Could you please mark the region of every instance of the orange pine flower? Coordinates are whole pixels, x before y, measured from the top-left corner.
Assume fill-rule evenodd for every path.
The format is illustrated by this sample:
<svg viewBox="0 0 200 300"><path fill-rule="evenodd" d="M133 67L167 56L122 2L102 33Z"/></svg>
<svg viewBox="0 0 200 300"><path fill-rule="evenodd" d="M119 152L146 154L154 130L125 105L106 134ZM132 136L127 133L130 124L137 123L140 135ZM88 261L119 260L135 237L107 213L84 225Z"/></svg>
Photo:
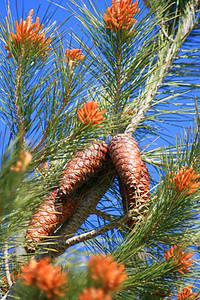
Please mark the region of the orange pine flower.
<svg viewBox="0 0 200 300"><path fill-rule="evenodd" d="M79 300L111 300L111 296L107 294L106 295L102 289L97 289L92 287L88 289L84 289L84 291L80 294L79 295Z"/></svg>
<svg viewBox="0 0 200 300"><path fill-rule="evenodd" d="M84 59L85 56L83 54L80 49L74 49L72 50L66 49L65 53L66 61L67 62L71 61L76 62Z"/></svg>
<svg viewBox="0 0 200 300"><path fill-rule="evenodd" d="M24 285L31 286L37 286L40 290L44 292L47 298L53 299L57 300L59 297L64 297L65 293L65 292L68 288L67 285L68 283L66 275L66 272L60 272L60 268L59 266L53 267L53 266L49 264L50 259L49 258L45 258L38 261L38 262L33 259L32 259L28 262L27 266L22 266L21 268L22 272L21 279L22 277L22 282Z"/></svg>
<svg viewBox="0 0 200 300"><path fill-rule="evenodd" d="M77 115L78 121L84 124L85 125L89 125L87 124L94 125L99 124L106 119L102 116L106 111L106 109L99 111L98 106L98 104L99 103L91 101L93 102L88 102L85 104L83 104L83 107L79 109Z"/></svg>
<svg viewBox="0 0 200 300"><path fill-rule="evenodd" d="M177 300L193 300L200 299L197 295L198 294L194 293L191 291L192 287L190 286L186 287L188 288L183 288L182 292L180 294L178 291L178 295Z"/></svg>
<svg viewBox="0 0 200 300"><path fill-rule="evenodd" d="M125 265L121 264L117 266L117 262L112 260L114 259L110 256L106 257L102 255L103 256L93 256L90 260L88 264L88 271L91 278L93 280L100 284L100 285L104 291L106 293L114 291L119 291L121 288L122 283L126 280L127 276L127 275L124 270L124 266Z"/></svg>
<svg viewBox="0 0 200 300"><path fill-rule="evenodd" d="M174 272L178 272L180 274L188 273L190 271L187 269L193 265L193 260L188 260L195 254L191 253L187 253L189 252L184 253L183 251L179 250L181 246L182 245L178 245L178 248L176 245L170 248L170 251L166 250L166 251L164 255L165 260L169 262L169 261L173 260L174 262Z"/></svg>
<svg viewBox="0 0 200 300"><path fill-rule="evenodd" d="M182 167L180 171L175 175L173 179L170 178L169 181L175 186L175 190L180 194L184 191L188 192L185 194L188 196L196 191L200 185L200 181L199 183L196 179L200 178L200 174L195 175L195 172L193 171L193 167L190 168L186 170L185 171L186 167ZM171 186L170 189L172 189Z"/></svg>
<svg viewBox="0 0 200 300"><path fill-rule="evenodd" d="M20 158L16 163L16 165L10 167L10 171L18 173L22 171L23 172L25 171L28 165L31 161L32 160L32 156L30 152L26 151L22 151L19 158Z"/></svg>
<svg viewBox="0 0 200 300"><path fill-rule="evenodd" d="M130 31L130 30L135 23L137 23L137 21L133 18L137 12L138 13L141 9L137 9L138 1L138 0L134 3L131 6L131 0L112 0L112 5L111 7L107 9L106 14L104 14L104 20L108 29L112 30L116 33L121 30L125 30Z"/></svg>
<svg viewBox="0 0 200 300"><path fill-rule="evenodd" d="M50 38L45 39L45 38L44 34L40 32L43 26L39 26L39 17L37 17L35 23L31 24L32 22L33 8L29 13L29 15L26 20L27 21L22 20L19 26L17 20L15 23L15 34L11 32L9 32L10 36L9 35L9 40L4 48L8 51L8 54L7 59L10 58L20 50L22 54L27 46L28 52L35 50L39 56L39 57L43 57L49 52L46 52L52 49L48 47L51 42Z"/></svg>

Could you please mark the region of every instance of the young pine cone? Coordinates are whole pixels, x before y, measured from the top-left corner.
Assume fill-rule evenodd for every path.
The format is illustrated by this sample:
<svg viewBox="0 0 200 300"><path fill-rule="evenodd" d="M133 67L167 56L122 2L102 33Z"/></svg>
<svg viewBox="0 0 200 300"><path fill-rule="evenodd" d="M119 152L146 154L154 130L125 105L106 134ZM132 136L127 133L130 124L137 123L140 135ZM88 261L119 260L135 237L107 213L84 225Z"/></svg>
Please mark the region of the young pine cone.
<svg viewBox="0 0 200 300"><path fill-rule="evenodd" d="M136 189L134 188L129 188L123 184L123 183L120 178L119 181L119 186L120 192L122 199L123 209L125 213L126 213L132 209L134 210L133 218L129 220L128 220L127 224L130 228L137 223L137 219L138 220L146 214L148 208L149 192L149 175L148 170L144 162L142 160L141 165L141 176L139 184L138 184Z"/></svg>
<svg viewBox="0 0 200 300"><path fill-rule="evenodd" d="M61 181L59 194L69 194L77 188L79 187L90 178L98 171L100 170L105 162L107 151L107 146L105 142L99 141L98 143L94 143L89 147L80 152L76 153L75 157L70 160L67 164L63 173Z"/></svg>
<svg viewBox="0 0 200 300"><path fill-rule="evenodd" d="M141 163L140 152L137 144L135 140L130 136L126 134L119 134L115 136L114 136L111 141L108 147L108 150L112 161L118 173L124 184L127 188L132 189L132 188L137 189L141 176Z"/></svg>
<svg viewBox="0 0 200 300"><path fill-rule="evenodd" d="M43 240L48 236L52 235L54 231L70 217L74 212L77 206L77 202L72 194L66 196L62 194L62 197L58 196L59 188L49 193L44 202L40 206L37 212L33 216L29 224L29 226L26 232L26 241L27 245L26 249L27 253L35 252L35 246Z"/></svg>

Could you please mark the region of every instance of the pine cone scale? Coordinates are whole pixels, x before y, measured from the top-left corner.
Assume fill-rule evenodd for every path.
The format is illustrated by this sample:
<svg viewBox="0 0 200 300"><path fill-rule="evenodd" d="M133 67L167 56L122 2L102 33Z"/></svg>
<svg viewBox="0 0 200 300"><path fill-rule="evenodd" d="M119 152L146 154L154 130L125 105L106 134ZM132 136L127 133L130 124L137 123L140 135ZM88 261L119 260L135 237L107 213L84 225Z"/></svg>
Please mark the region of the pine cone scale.
<svg viewBox="0 0 200 300"><path fill-rule="evenodd" d="M109 145L108 150L113 163L120 177L123 181L126 186L130 188L136 188L139 183L140 178L141 174L140 175L141 165L140 152L138 148L137 144L133 138L126 134L119 134L112 138L112 139Z"/></svg>
<svg viewBox="0 0 200 300"><path fill-rule="evenodd" d="M129 188L123 184L122 180L119 177L119 186L120 192L122 199L123 209L125 213L133 209L137 209L141 210L141 212L133 216L133 219L128 220L127 224L130 228L136 225L138 217L141 219L141 217L145 215L148 209L149 191L149 175L148 170L144 162L142 160L141 165L141 174L140 183L138 184L136 189L132 188ZM142 207L143 204L147 204L143 208Z"/></svg>
<svg viewBox="0 0 200 300"><path fill-rule="evenodd" d="M105 142L99 142L92 145L81 152L78 152L74 158L67 164L63 173L63 176L61 180L60 189L61 192L67 195L80 186L86 181L93 176L96 172L100 170L105 162L107 151L107 146Z"/></svg>
<svg viewBox="0 0 200 300"><path fill-rule="evenodd" d="M77 206L77 203L73 195L69 195L63 198L58 197L58 193L59 189L58 189L51 192L46 198L45 202L43 202L39 208L38 212L34 214L29 224L28 228L26 232L26 240L27 244L26 251L29 252L35 252L35 245L33 244L37 244L45 239L45 237L50 235L62 224L73 214Z"/></svg>

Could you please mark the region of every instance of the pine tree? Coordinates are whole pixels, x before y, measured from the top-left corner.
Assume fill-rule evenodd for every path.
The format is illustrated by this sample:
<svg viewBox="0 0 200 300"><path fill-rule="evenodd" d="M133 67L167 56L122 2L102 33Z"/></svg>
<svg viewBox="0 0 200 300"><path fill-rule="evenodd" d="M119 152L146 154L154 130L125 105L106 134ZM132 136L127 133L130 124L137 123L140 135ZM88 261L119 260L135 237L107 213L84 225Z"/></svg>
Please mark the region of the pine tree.
<svg viewBox="0 0 200 300"><path fill-rule="evenodd" d="M93 0L86 2L70 0L70 6L55 5L66 11L66 21L61 24L52 23L53 13L46 12L41 23L33 10L17 21L12 16L9 5L7 9L7 19L1 18L0 29L1 50L0 79L1 120L5 125L5 131L1 135L0 219L1 263L1 299L68 299L73 300L146 299L199 299L199 248L200 160L198 84L200 48L198 44L200 0L147 0L133 3L129 0L114 0L101 10ZM66 31L69 14L78 21L84 37ZM175 137L173 128L179 128L180 134Z"/></svg>

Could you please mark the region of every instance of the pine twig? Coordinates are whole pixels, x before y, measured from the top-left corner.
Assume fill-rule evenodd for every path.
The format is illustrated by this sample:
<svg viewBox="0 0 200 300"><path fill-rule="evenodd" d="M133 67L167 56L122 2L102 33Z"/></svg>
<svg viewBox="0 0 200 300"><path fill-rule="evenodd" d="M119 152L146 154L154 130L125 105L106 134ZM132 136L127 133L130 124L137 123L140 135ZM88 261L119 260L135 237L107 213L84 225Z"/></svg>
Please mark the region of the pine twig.
<svg viewBox="0 0 200 300"><path fill-rule="evenodd" d="M116 229L124 225L128 220L131 216L131 212L128 212L127 214L122 217L117 219L117 220L110 223L102 227L80 235L70 238L65 242L66 248L66 249L81 242L83 242L95 237L101 234L103 234L112 229Z"/></svg>
<svg viewBox="0 0 200 300"><path fill-rule="evenodd" d="M103 218L103 219L108 221L111 222L115 220L112 216L108 214L101 211L102 210L95 209L94 213L99 217Z"/></svg>
<svg viewBox="0 0 200 300"><path fill-rule="evenodd" d="M8 291L1 299L1 300L5 300L9 298L6 297L8 296L10 291Z"/></svg>
<svg viewBox="0 0 200 300"><path fill-rule="evenodd" d="M101 211L102 210L95 209L94 213L99 217L104 218L102 219L106 220L110 222L112 222L116 221L116 218L114 218L110 215L106 213ZM125 231L128 231L127 227L123 224L122 226L121 224L121 228Z"/></svg>
<svg viewBox="0 0 200 300"><path fill-rule="evenodd" d="M12 282L10 273L9 269L8 254L8 244L6 241L5 245L4 252L5 268L6 280L8 284L9 288L11 287L13 283Z"/></svg>
<svg viewBox="0 0 200 300"><path fill-rule="evenodd" d="M36 258L38 259L44 256L49 255L55 257L61 254L69 247L83 240L89 239L95 236L103 233L115 227L112 226L119 226L117 221L107 225L99 230L90 232L85 234L81 237L73 237L73 236L89 216L95 212L96 205L106 192L110 185L110 180L108 185L105 189L105 185L94 186L90 193L85 196L74 214L56 233L52 239L45 244ZM143 119L151 104L157 92L163 81L166 74L171 67L184 41L191 31L193 29L192 24L194 16L194 11L188 7L188 11L182 24L173 43L166 43L166 48L162 51L166 52L165 61L161 60L155 72L151 77L143 94L144 99L141 104L140 108L134 116L124 132L131 135L136 129L138 125ZM181 38L177 35L181 34ZM163 52L160 54L163 55Z"/></svg>

